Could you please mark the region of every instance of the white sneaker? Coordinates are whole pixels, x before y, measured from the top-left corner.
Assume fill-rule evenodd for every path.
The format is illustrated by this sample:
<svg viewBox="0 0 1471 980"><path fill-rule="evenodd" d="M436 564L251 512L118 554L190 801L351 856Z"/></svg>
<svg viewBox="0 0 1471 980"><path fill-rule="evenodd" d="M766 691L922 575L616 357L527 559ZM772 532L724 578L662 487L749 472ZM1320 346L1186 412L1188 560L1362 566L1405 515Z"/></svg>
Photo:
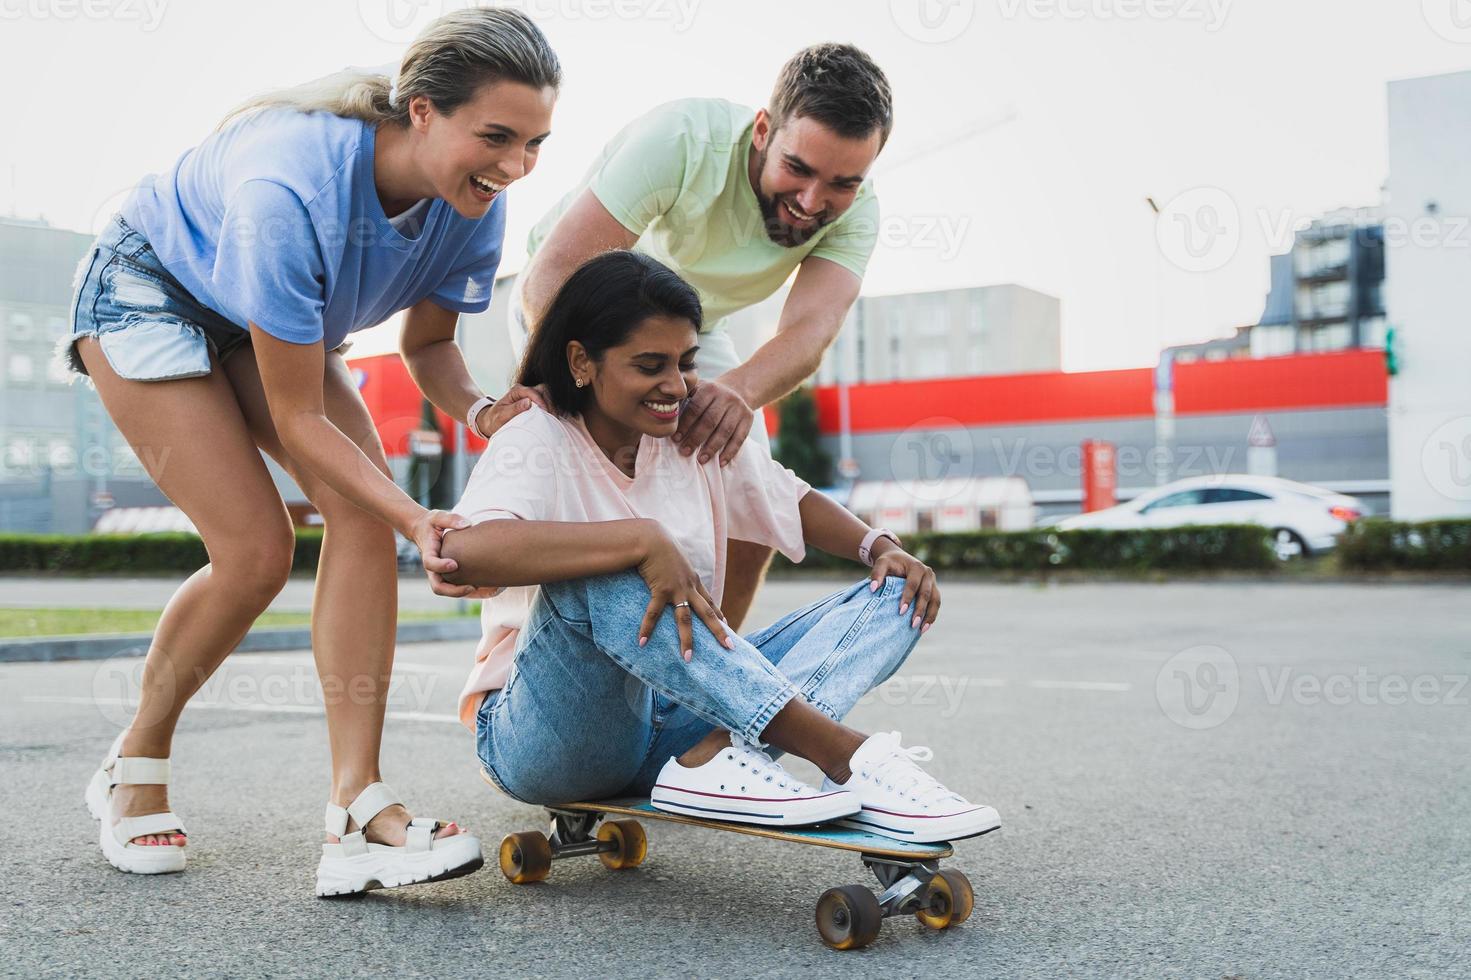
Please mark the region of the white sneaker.
<svg viewBox="0 0 1471 980"><path fill-rule="evenodd" d="M928 747L901 748L899 731L871 735L851 758L849 780L841 786L826 778L822 788L849 790L862 800L861 813L836 822L841 826L914 842L949 841L983 834L1000 827L999 814L990 806L971 803L941 784L915 763L932 759L934 754Z"/></svg>
<svg viewBox="0 0 1471 980"><path fill-rule="evenodd" d="M660 772L651 794L651 804L660 810L709 819L774 826L795 826L816 823L856 814L862 806L858 796L839 788L818 789L796 778L765 753L748 746L723 748L712 760L696 768L686 767L671 756Z"/></svg>

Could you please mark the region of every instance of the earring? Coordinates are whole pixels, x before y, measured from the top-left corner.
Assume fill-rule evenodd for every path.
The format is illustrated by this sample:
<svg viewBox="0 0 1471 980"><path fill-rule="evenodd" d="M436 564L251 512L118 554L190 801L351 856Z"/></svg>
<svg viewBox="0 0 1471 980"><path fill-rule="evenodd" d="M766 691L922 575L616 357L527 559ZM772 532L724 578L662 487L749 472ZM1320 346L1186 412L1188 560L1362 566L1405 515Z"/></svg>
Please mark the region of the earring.
<svg viewBox="0 0 1471 980"><path fill-rule="evenodd" d="M580 389L580 388L584 387L585 381L581 378L575 378L575 386Z"/></svg>

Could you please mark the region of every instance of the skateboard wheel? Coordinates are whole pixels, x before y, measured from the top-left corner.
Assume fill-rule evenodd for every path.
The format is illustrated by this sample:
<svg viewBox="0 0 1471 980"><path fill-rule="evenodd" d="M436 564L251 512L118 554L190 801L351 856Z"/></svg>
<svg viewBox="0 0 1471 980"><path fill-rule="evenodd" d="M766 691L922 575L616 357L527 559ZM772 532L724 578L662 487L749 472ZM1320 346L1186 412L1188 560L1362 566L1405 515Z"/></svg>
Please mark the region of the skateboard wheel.
<svg viewBox="0 0 1471 980"><path fill-rule="evenodd" d="M828 889L819 899L816 909L817 928L824 944L835 950L857 949L868 945L878 936L882 922L882 911L875 895L867 887L851 885Z"/></svg>
<svg viewBox="0 0 1471 980"><path fill-rule="evenodd" d="M938 930L942 930L965 921L973 909L973 889L967 877L960 871L946 869L936 873L927 885L921 898L922 906L915 913L918 920L927 927Z"/></svg>
<svg viewBox="0 0 1471 980"><path fill-rule="evenodd" d="M617 851L599 852L598 857L605 867L614 870L632 869L642 864L647 854L647 839L642 826L635 820L606 821L597 831L597 839L601 841L615 841L618 846Z"/></svg>
<svg viewBox="0 0 1471 980"><path fill-rule="evenodd" d="M550 843L544 834L535 831L510 834L503 838L499 850L499 866L504 875L512 884L521 884L544 880L548 875L552 858Z"/></svg>

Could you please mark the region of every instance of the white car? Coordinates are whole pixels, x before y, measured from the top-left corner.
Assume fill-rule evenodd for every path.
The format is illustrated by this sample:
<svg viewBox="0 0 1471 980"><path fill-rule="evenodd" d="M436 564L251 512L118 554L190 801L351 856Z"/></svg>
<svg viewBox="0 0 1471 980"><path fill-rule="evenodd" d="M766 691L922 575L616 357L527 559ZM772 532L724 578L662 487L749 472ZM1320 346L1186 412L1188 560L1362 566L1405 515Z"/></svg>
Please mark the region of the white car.
<svg viewBox="0 0 1471 980"><path fill-rule="evenodd" d="M1279 478L1244 475L1225 475L1187 478L1150 490L1114 507L1061 519L1053 525L1059 530L1165 528L1187 525L1258 524L1272 531L1275 554L1283 560L1331 550L1344 527L1368 513L1365 504L1356 498L1305 484Z"/></svg>

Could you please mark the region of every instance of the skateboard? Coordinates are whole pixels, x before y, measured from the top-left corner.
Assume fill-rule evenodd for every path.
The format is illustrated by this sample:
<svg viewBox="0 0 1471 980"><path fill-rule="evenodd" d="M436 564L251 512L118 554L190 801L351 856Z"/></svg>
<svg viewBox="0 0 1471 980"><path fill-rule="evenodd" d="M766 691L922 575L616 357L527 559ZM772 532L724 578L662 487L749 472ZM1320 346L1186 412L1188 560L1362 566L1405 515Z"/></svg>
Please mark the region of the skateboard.
<svg viewBox="0 0 1471 980"><path fill-rule="evenodd" d="M549 832L527 831L506 835L499 847L500 871L515 885L545 880L554 860L595 854L604 866L615 871L637 868L647 855L647 836L636 818L654 820L857 853L863 865L873 873L882 889L877 895L866 885L852 885L829 888L816 904L816 925L823 943L836 950L860 949L876 939L884 918L912 914L926 927L940 931L963 922L973 911L973 886L961 871L939 868L940 861L954 854L950 842L913 843L831 825L783 828L696 818L655 809L647 798L624 798L576 802L544 807L550 819ZM482 771L482 778L494 787L493 781Z"/></svg>

